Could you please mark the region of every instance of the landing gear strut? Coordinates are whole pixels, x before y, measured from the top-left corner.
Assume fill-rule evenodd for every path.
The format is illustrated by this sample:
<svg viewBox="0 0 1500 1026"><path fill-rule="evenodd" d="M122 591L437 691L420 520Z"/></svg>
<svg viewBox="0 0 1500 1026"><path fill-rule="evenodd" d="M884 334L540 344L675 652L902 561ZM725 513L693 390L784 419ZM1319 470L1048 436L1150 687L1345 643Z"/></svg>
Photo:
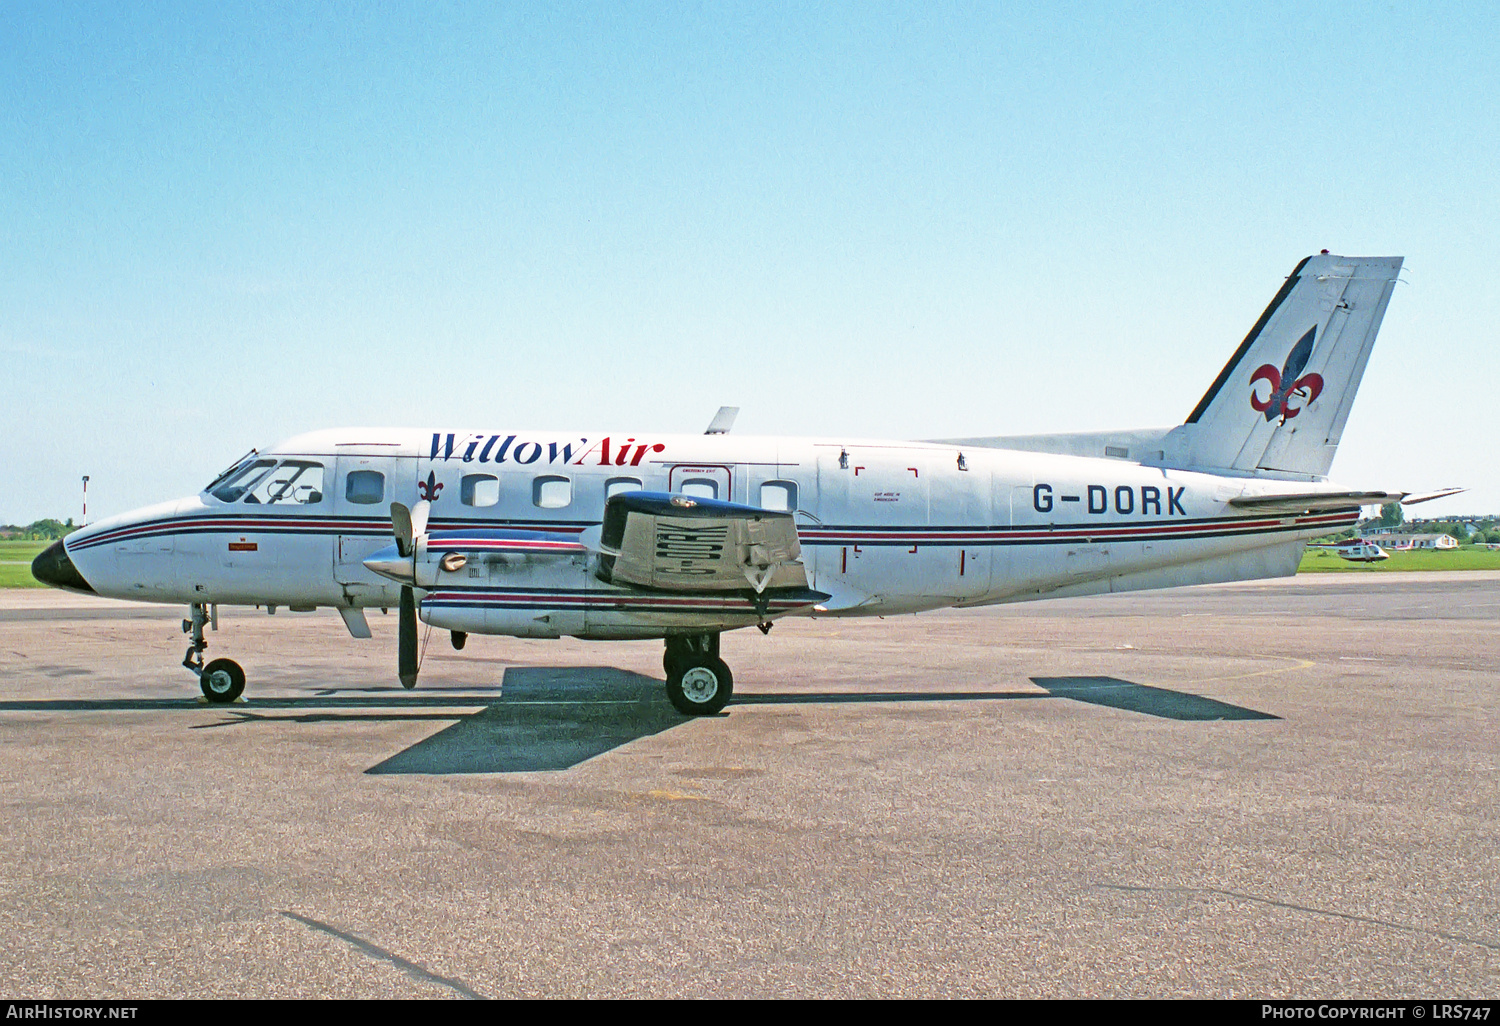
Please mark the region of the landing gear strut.
<svg viewBox="0 0 1500 1026"><path fill-rule="evenodd" d="M692 716L712 715L721 711L731 698L733 682L729 668L719 656L720 634L673 635L665 639L663 662L669 699L679 712Z"/></svg>
<svg viewBox="0 0 1500 1026"><path fill-rule="evenodd" d="M187 649L183 662L185 667L198 676L202 693L210 703L231 703L242 694L245 684L244 670L230 659L216 659L205 665L202 655L208 644L204 636L204 626L210 624L217 631L217 606L209 607L202 603L191 603L190 618L182 621L182 631L191 635L191 642Z"/></svg>

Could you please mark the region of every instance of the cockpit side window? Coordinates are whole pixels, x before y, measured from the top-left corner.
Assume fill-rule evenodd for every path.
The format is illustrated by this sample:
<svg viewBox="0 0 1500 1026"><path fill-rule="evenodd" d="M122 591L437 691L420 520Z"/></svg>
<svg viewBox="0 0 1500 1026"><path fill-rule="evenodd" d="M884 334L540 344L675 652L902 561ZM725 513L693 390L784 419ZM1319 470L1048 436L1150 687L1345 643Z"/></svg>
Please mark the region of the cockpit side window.
<svg viewBox="0 0 1500 1026"><path fill-rule="evenodd" d="M252 487L242 501L248 504L284 505L295 504L314 504L322 501L324 467L319 463L302 460L286 460Z"/></svg>
<svg viewBox="0 0 1500 1026"><path fill-rule="evenodd" d="M211 494L222 502L234 502L239 500L248 490L256 485L275 465L276 461L272 459L260 459L231 474L223 483L213 488Z"/></svg>

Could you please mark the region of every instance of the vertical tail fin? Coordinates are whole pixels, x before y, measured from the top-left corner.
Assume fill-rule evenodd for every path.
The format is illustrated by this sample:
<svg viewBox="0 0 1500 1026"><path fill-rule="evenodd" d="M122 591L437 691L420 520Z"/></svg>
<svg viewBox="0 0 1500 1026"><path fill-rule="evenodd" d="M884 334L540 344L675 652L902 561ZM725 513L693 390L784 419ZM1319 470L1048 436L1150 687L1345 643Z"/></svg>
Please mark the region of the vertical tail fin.
<svg viewBox="0 0 1500 1026"><path fill-rule="evenodd" d="M1298 265L1180 429L1187 441L1188 462L1195 466L1244 472L1320 477L1328 471L1403 260L1399 257L1362 258L1324 254L1306 258Z"/></svg>

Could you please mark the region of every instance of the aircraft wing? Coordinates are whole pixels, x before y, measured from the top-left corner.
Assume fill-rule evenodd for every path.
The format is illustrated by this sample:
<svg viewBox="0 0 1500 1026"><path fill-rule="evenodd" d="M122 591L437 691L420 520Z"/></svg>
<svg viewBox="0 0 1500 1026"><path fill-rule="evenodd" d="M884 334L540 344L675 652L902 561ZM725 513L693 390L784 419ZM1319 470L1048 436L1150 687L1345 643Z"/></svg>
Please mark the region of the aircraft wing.
<svg viewBox="0 0 1500 1026"><path fill-rule="evenodd" d="M1290 493L1253 496L1240 496L1229 500L1229 505L1254 512L1277 513L1304 513L1397 502L1408 505L1448 496L1466 490L1461 488L1450 488L1428 493L1374 491L1357 491Z"/></svg>
<svg viewBox="0 0 1500 1026"><path fill-rule="evenodd" d="M808 584L792 513L669 493L631 492L613 496L606 503L600 538L601 563L598 576L611 583L668 590L697 591L743 591L750 588L759 594L771 589L807 589Z"/></svg>

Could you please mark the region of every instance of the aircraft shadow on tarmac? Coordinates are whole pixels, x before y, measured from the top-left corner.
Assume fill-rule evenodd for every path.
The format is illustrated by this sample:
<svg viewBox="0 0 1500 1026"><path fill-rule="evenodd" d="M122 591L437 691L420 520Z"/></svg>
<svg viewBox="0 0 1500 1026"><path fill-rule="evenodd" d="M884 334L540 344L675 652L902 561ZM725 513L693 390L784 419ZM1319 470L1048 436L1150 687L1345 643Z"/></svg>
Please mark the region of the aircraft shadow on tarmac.
<svg viewBox="0 0 1500 1026"><path fill-rule="evenodd" d="M442 774L522 772L566 769L635 740L690 722L669 704L661 681L637 673L608 667L510 667L505 670L500 697L482 710L466 717L365 771L371 774Z"/></svg>
<svg viewBox="0 0 1500 1026"><path fill-rule="evenodd" d="M669 704L661 680L614 667L507 667L499 694L394 693L386 689L359 689L359 696L330 693L349 689L325 689L315 696L257 698L243 705L208 708L192 698L0 701L0 712L220 709L230 718L198 727L210 729L255 722L457 721L367 770L371 774L477 774L564 770L635 740L691 723ZM1274 715L1202 697L1109 676L1031 677L1041 691L954 691L745 693L735 697L732 705L915 703L1059 698L1177 721L1276 720ZM484 707L470 714L456 711L476 704ZM283 709L290 715L264 715Z"/></svg>
<svg viewBox="0 0 1500 1026"><path fill-rule="evenodd" d="M494 773L565 769L629 742L690 722L670 707L659 680L616 668L507 668L499 700L366 771L373 774ZM750 693L737 696L732 705L831 704L978 701L1059 697L1179 721L1268 720L1276 716L1202 697L1108 677L1031 678L1047 693L1015 692Z"/></svg>
<svg viewBox="0 0 1500 1026"><path fill-rule="evenodd" d="M1281 718L1274 715L1204 697L1110 677L1090 676L1032 677L1031 681L1052 695L1086 703L1180 721L1258 720L1276 720Z"/></svg>

